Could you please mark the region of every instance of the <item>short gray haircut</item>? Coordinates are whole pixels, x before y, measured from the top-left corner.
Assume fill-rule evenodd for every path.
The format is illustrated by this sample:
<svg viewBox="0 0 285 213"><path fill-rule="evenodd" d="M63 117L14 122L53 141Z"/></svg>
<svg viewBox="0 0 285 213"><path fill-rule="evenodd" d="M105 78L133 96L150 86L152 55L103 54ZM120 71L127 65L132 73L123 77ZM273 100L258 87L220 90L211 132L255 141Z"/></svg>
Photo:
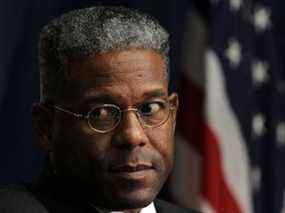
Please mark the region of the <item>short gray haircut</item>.
<svg viewBox="0 0 285 213"><path fill-rule="evenodd" d="M117 50L126 50L132 48L152 49L161 55L165 61L166 67L166 74L168 78L169 44L169 34L154 18L135 10L122 7L106 7L100 6L75 10L67 13L53 20L44 27L40 35L39 50L39 63L41 86L41 102L48 102L53 101L57 94L68 77L68 71L66 65L67 60L91 56L98 53L102 53Z"/></svg>

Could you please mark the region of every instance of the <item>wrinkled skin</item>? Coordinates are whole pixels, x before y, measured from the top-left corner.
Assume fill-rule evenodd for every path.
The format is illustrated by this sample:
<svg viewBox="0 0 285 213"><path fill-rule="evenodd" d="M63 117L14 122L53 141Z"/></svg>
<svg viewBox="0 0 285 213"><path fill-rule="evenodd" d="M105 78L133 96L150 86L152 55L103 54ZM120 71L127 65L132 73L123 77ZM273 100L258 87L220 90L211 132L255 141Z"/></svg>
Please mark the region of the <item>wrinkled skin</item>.
<svg viewBox="0 0 285 213"><path fill-rule="evenodd" d="M58 175L66 177L75 177L84 185L92 203L105 208L118 210L129 209L139 209L147 205L154 200L169 174L173 163L173 139L178 99L176 94L172 94L170 100L176 108L171 111L169 119L161 126L154 128L143 128L134 112L125 112L118 127L110 132L106 133L98 133L92 130L84 119L78 119L70 115L57 111L52 111L39 104L34 106L33 112L35 127L40 136L42 147L51 154L52 163ZM144 102L159 98L165 100L168 96L168 84L165 74L166 65L161 55L151 50L139 49L129 49L131 50L109 52L100 54L80 60L73 60L69 62L70 76L56 104L75 112L86 113L96 104L107 103L117 104L120 108L136 107ZM141 172L123 173L110 172L110 168L121 165L147 165L151 167Z"/></svg>

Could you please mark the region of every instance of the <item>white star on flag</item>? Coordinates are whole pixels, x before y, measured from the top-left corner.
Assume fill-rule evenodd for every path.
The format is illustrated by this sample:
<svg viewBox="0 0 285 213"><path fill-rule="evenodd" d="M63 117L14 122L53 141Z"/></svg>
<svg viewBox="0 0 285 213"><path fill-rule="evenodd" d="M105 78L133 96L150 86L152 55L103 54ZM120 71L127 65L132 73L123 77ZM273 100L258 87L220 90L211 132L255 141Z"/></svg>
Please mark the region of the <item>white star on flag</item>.
<svg viewBox="0 0 285 213"><path fill-rule="evenodd" d="M256 30L256 32L261 32L265 30L271 25L270 18L270 13L271 13L268 8L257 6L254 11L253 20L254 25Z"/></svg>
<svg viewBox="0 0 285 213"><path fill-rule="evenodd" d="M285 122L282 122L278 124L276 130L276 141L277 141L279 145L284 146L285 144Z"/></svg>
<svg viewBox="0 0 285 213"><path fill-rule="evenodd" d="M269 77L268 74L268 64L259 60L255 61L254 61L252 65L252 77L253 81L256 85L259 84L263 83L267 81Z"/></svg>
<svg viewBox="0 0 285 213"><path fill-rule="evenodd" d="M252 124L253 131L256 136L260 136L264 134L265 130L265 118L263 114L256 114L253 119Z"/></svg>
<svg viewBox="0 0 285 213"><path fill-rule="evenodd" d="M251 174L251 184L254 191L259 191L261 184L261 172L259 168L257 167L256 167L252 169Z"/></svg>
<svg viewBox="0 0 285 213"><path fill-rule="evenodd" d="M242 4L242 0L230 0L230 6L231 10L235 12L239 11L240 8Z"/></svg>
<svg viewBox="0 0 285 213"><path fill-rule="evenodd" d="M241 59L241 48L239 42L235 39L231 39L230 41L229 39L229 44L227 50L226 48L225 54L229 61L232 68L237 68L240 63Z"/></svg>

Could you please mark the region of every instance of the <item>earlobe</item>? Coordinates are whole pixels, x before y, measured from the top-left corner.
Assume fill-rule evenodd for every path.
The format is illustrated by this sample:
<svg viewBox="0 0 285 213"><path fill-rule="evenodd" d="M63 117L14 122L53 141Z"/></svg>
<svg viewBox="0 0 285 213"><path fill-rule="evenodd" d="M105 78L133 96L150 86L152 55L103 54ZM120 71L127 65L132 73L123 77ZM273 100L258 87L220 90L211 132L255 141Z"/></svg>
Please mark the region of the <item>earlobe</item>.
<svg viewBox="0 0 285 213"><path fill-rule="evenodd" d="M38 136L39 143L40 149L46 153L48 153L52 151L52 131L53 117L53 113L45 106L39 103L34 103L32 109L32 124L35 131Z"/></svg>
<svg viewBox="0 0 285 213"><path fill-rule="evenodd" d="M176 120L177 113L179 104L179 100L178 95L177 93L173 93L170 95L170 99L169 99L171 107L172 115L172 119L174 123Z"/></svg>
<svg viewBox="0 0 285 213"><path fill-rule="evenodd" d="M172 128L172 132L173 136L174 136L176 124L177 111L178 111L179 102L177 93L172 93L170 96L169 100L171 107L171 112Z"/></svg>

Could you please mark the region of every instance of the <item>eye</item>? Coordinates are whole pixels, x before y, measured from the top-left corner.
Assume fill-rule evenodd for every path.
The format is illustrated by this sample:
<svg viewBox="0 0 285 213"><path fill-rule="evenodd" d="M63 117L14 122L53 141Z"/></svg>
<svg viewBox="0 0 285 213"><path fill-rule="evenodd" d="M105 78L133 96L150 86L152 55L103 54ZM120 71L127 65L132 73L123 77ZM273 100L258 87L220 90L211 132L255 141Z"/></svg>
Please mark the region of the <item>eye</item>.
<svg viewBox="0 0 285 213"><path fill-rule="evenodd" d="M112 106L101 106L93 109L90 115L91 119L98 120L107 120L115 118L118 114L119 113L117 108Z"/></svg>
<svg viewBox="0 0 285 213"><path fill-rule="evenodd" d="M105 131L109 129L111 129L118 123L120 116L120 109L114 105L106 104L104 104L104 105L93 108L94 109L90 112L88 121L91 126L95 129L101 131Z"/></svg>
<svg viewBox="0 0 285 213"><path fill-rule="evenodd" d="M151 116L155 114L160 112L165 107L165 103L161 101L157 101L153 102L150 102L146 103L141 106L140 111L143 116Z"/></svg>
<svg viewBox="0 0 285 213"><path fill-rule="evenodd" d="M92 114L93 118L99 119L103 119L107 118L109 113L107 109L105 108L97 108L99 109L95 109Z"/></svg>

